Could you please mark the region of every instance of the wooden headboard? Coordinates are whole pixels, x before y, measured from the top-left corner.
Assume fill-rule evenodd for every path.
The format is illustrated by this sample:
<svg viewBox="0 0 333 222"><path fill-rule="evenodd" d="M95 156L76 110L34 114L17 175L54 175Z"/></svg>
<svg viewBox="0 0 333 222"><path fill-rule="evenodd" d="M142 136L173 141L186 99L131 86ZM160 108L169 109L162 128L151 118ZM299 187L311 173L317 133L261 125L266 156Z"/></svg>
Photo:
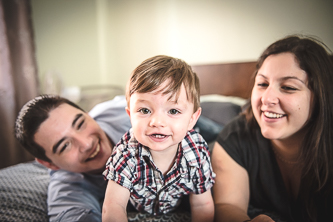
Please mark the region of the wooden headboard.
<svg viewBox="0 0 333 222"><path fill-rule="evenodd" d="M207 65L193 65L191 66L194 72L196 72L199 78L200 82L200 94L203 95L212 94L216 94L228 96L235 96L247 99L251 97L251 92L254 82L253 75L255 71L256 67L256 62L244 62L242 63L227 63ZM330 55L330 57L333 63L333 55Z"/></svg>
<svg viewBox="0 0 333 222"><path fill-rule="evenodd" d="M196 72L199 78L200 82L200 94L203 95L212 94L216 94L228 96L235 96L247 99L250 98L252 87L253 87L254 79L252 78L255 71L256 62L246 62L242 63L227 63L223 64L201 65L193 65L191 66L194 72Z"/></svg>

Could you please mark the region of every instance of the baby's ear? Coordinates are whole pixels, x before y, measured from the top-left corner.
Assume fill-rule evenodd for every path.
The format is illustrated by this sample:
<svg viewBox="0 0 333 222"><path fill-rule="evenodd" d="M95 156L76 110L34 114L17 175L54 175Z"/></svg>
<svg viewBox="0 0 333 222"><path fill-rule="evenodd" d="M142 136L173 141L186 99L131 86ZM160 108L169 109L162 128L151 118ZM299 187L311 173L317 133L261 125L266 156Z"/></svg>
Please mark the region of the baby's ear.
<svg viewBox="0 0 333 222"><path fill-rule="evenodd" d="M196 112L193 113L190 120L188 127L188 130L191 130L195 125L197 121L201 114L201 107L199 107Z"/></svg>
<svg viewBox="0 0 333 222"><path fill-rule="evenodd" d="M128 115L130 116L130 111L129 107L126 107L125 109Z"/></svg>
<svg viewBox="0 0 333 222"><path fill-rule="evenodd" d="M51 162L46 161L38 158L35 158L36 161L41 164L50 169L55 170L59 170L60 168Z"/></svg>

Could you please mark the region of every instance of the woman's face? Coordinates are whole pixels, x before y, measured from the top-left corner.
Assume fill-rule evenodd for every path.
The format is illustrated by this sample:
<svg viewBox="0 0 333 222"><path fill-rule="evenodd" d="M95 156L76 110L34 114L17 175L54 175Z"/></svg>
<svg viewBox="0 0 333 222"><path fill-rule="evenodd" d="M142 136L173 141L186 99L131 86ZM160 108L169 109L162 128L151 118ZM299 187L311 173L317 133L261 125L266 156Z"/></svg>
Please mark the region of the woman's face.
<svg viewBox="0 0 333 222"><path fill-rule="evenodd" d="M281 140L293 138L297 139L297 136L303 136L300 130L303 129L310 117L311 111L311 103L312 93L308 87L308 80L307 73L299 67L295 57L292 53L279 53L281 54L271 55L267 57L256 75L255 82L252 92L251 103L254 115L261 129L263 136L268 139L277 140Z"/></svg>

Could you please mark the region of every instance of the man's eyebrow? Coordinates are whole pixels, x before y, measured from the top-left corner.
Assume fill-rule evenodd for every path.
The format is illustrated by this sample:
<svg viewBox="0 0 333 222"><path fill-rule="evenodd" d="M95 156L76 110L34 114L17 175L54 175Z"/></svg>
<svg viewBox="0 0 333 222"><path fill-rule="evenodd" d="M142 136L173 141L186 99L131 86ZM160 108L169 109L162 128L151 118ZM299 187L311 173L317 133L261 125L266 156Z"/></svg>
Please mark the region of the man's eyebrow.
<svg viewBox="0 0 333 222"><path fill-rule="evenodd" d="M59 146L64 140L64 138L63 138L57 142L53 147L52 150L54 154L56 153Z"/></svg>
<svg viewBox="0 0 333 222"><path fill-rule="evenodd" d="M53 147L52 150L54 154L56 153L59 146L64 140L66 138L64 138L60 139ZM80 113L76 115L72 123L72 127L74 127L79 118L83 116L83 115L84 114Z"/></svg>
<svg viewBox="0 0 333 222"><path fill-rule="evenodd" d="M80 117L84 115L81 113L80 113L76 115L72 123L72 127L76 126L75 125L75 124Z"/></svg>

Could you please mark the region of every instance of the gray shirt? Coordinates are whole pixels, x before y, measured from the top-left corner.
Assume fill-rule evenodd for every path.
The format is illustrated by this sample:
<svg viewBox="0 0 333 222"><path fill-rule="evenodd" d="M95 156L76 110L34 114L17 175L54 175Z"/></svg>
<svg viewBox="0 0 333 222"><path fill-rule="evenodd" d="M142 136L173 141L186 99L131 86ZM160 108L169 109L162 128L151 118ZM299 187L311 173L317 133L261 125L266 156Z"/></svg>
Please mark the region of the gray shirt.
<svg viewBox="0 0 333 222"><path fill-rule="evenodd" d="M101 221L101 208L103 201L107 182L104 179L102 175L95 175L76 173L63 170L51 171L50 169L50 183L48 189L48 214L50 217L50 221ZM130 120L125 110L126 104L125 96L117 96L112 100L101 103L95 106L89 113L105 132L114 143L118 142L125 132L131 128Z"/></svg>

